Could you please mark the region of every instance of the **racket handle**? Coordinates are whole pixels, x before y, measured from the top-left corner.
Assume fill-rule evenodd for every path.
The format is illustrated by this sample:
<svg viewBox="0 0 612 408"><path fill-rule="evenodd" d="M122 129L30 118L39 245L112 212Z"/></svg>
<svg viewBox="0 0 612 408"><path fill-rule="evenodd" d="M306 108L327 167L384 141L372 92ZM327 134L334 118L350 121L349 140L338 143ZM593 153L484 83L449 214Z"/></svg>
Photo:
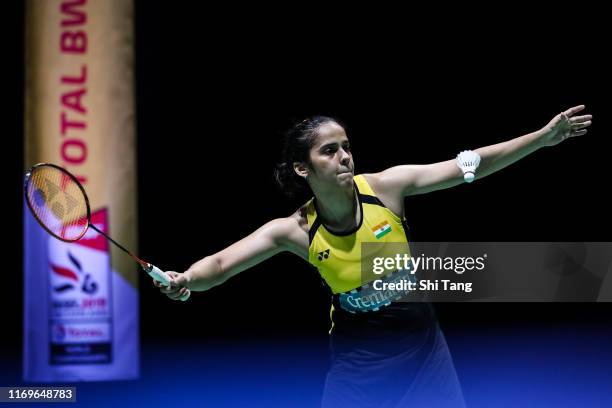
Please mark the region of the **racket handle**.
<svg viewBox="0 0 612 408"><path fill-rule="evenodd" d="M171 280L169 276L163 271L157 267L151 264L150 263L148 268L143 267L148 274L155 280L166 286L171 286ZM185 301L189 298L191 293L188 288L185 294L179 298L181 301Z"/></svg>

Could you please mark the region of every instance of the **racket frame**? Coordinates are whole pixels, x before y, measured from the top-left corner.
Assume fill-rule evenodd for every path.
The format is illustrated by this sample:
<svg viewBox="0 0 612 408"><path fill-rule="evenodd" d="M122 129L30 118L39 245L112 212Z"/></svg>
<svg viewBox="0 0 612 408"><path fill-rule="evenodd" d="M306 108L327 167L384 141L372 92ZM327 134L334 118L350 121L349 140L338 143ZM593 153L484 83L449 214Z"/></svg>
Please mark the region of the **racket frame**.
<svg viewBox="0 0 612 408"><path fill-rule="evenodd" d="M43 162L36 164L29 169L26 173L24 184L24 193L25 199L30 211L37 221L39 225L43 227L50 235L64 242L73 243L81 239L90 227L94 230L102 235L131 257L153 278L164 284L160 275L165 273L153 265L139 258L132 253L105 233L93 225L91 221L91 216L90 203L86 191L78 179L72 174L65 169L55 164ZM28 195L28 187L31 181L33 172L40 167L52 167L71 178L80 190L85 200L87 215L87 225L79 236L75 239L65 239L51 231L37 215L33 208ZM190 296L188 295L180 300L185 300Z"/></svg>

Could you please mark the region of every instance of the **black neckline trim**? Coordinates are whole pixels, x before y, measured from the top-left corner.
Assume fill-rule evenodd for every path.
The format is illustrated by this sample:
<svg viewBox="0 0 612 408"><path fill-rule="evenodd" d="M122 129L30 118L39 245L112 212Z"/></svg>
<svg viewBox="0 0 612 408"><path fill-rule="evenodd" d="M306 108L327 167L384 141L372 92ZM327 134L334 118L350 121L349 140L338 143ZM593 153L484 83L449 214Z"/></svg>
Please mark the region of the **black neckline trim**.
<svg viewBox="0 0 612 408"><path fill-rule="evenodd" d="M367 204L377 205L382 207L386 208L386 207L378 197L370 195L361 195L362 201Z"/></svg>
<svg viewBox="0 0 612 408"><path fill-rule="evenodd" d="M320 218L317 216L314 221L310 229L309 230L309 244L311 244L318 229L321 223Z"/></svg>

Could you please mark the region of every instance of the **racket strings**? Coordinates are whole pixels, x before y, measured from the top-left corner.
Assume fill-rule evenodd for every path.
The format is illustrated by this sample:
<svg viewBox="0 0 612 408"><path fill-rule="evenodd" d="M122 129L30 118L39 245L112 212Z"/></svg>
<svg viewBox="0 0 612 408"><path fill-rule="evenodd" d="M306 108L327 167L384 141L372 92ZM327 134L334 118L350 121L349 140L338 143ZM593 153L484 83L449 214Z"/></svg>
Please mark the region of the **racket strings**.
<svg viewBox="0 0 612 408"><path fill-rule="evenodd" d="M71 241L77 240L83 236L89 226L87 199L77 181L58 168L50 166L40 166L33 169L28 180L26 191L26 196L29 205L36 218L54 235L64 240Z"/></svg>

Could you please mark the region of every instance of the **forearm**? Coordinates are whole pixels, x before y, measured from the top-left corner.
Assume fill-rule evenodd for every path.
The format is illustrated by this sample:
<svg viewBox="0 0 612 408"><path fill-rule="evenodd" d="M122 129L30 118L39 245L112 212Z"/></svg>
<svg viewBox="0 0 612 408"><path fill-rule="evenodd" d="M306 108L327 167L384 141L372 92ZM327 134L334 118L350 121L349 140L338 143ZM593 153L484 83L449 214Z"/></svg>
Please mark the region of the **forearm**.
<svg viewBox="0 0 612 408"><path fill-rule="evenodd" d="M511 164L536 151L542 146L540 142L542 138L544 130L540 130L512 139L508 141L480 148L475 150L481 157L481 161L476 174L479 179L506 167Z"/></svg>
<svg viewBox="0 0 612 408"><path fill-rule="evenodd" d="M227 279L219 261L213 256L208 256L195 263L185 272L186 286L193 291L205 291L210 289L215 286L222 284Z"/></svg>
<svg viewBox="0 0 612 408"><path fill-rule="evenodd" d="M286 246L282 238L291 236L290 232L299 228L297 222L289 217L270 221L248 236L224 249L193 264L185 273L185 286L194 291L205 291L224 282L233 276L254 266L276 254L285 250ZM305 241L301 244L307 248L307 234L303 233Z"/></svg>
<svg viewBox="0 0 612 408"><path fill-rule="evenodd" d="M568 138L586 134L587 127L591 125L592 115L573 116L578 112L584 109L584 104L569 109L557 115L545 126L539 130L513 139L508 141L480 148L475 150L480 156L480 163L475 175L478 179L493 173L515 162L545 146L553 146ZM406 165L392 167L374 176L374 180L378 185L378 189L392 196L404 197L410 195L426 193L451 187L463 183L464 179L456 160L448 160L441 162L423 165Z"/></svg>

